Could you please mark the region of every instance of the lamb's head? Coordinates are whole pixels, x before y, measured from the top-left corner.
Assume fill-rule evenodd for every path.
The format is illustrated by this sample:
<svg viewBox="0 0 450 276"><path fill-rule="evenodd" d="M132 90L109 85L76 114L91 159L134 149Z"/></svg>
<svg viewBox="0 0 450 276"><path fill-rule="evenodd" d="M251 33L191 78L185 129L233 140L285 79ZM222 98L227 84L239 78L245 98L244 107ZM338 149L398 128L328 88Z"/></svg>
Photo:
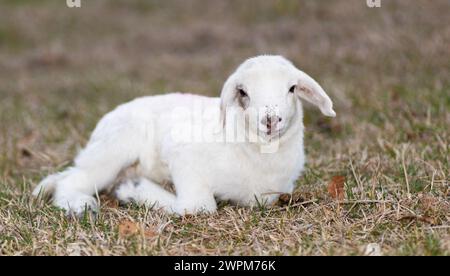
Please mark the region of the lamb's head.
<svg viewBox="0 0 450 276"><path fill-rule="evenodd" d="M221 96L221 105L222 119L225 125L228 110L236 110L236 116L244 117L250 131L264 137L271 137L275 135L281 135L291 127L297 116L302 116L302 108L299 97L317 106L324 115L333 117L337 114L333 111L333 103L319 84L309 76L295 67L292 63L280 56L259 56L247 60L231 75L224 85ZM254 121L248 117L255 117Z"/></svg>

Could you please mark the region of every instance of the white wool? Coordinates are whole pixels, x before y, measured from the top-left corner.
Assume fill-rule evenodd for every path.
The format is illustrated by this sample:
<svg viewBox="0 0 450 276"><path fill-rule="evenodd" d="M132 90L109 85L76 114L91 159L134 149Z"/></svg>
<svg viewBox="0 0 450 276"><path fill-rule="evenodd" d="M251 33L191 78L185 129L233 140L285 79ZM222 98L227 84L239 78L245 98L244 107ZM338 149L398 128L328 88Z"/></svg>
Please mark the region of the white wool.
<svg viewBox="0 0 450 276"><path fill-rule="evenodd" d="M121 172L131 167L135 168L134 176L125 179L116 192L117 197L124 202L132 201L163 209L167 212L181 214L209 213L217 211L216 200L228 200L242 206L253 206L257 204L271 204L283 193L291 193L298 178L303 170L305 161L303 141L303 110L299 97L316 105L326 116L335 116L331 101L318 83L280 56L259 56L245 61L229 78L224 85L220 99L178 93L140 98L120 106L105 116L99 123L85 149L80 152L71 168L45 178L34 191L35 196L42 194L52 195L54 204L72 214L82 214L87 208L96 211L98 204L95 194L113 186ZM227 120L230 110L235 110L237 118L247 118L245 112L252 109L264 111L263 120L258 119L249 129L238 123L232 126L244 131L246 140L235 142L224 141L226 129L234 122ZM173 182L176 194L163 189L160 183ZM207 126L206 135L196 135L196 126ZM190 114L203 114L199 123L191 121ZM276 147L267 153L262 149L276 142ZM181 126L191 126L191 132L183 132ZM252 136L259 138L255 142L247 139Z"/></svg>

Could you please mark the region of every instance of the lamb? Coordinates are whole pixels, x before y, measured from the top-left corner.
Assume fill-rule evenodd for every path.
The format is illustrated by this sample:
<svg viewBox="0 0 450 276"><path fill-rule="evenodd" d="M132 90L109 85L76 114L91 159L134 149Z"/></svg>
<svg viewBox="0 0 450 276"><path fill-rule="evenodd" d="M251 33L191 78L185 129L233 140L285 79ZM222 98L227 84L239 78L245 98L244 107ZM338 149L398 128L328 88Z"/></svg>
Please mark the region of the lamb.
<svg viewBox="0 0 450 276"><path fill-rule="evenodd" d="M124 171L130 171L117 187L116 194L120 201L147 205L178 215L205 213L214 213L217 209L216 199L220 201L229 201L240 206L254 206L261 203L270 204L277 200L280 194L293 192L296 181L304 169L305 159L303 140L303 110L300 97L318 107L324 115L334 117L333 103L319 84L309 76L295 67L291 62L280 56L258 56L247 60L228 78L223 87L220 99L180 93L143 97L122 105L102 118L95 129L87 145L76 158L73 166L62 172L48 176L33 191L34 196L52 196L54 205L66 211L68 215L82 215L85 211L98 212L98 204L95 195L112 187ZM160 185L168 182L172 183L176 193L170 192ZM198 122L193 122L194 114L200 114ZM235 135L235 130L240 130L240 138Z"/></svg>

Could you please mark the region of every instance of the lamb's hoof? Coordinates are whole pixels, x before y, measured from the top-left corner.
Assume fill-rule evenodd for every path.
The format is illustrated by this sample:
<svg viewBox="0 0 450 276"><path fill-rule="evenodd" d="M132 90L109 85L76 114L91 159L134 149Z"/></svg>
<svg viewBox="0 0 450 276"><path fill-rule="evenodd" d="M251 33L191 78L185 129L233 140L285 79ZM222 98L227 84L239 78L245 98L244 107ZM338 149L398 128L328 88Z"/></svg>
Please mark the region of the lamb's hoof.
<svg viewBox="0 0 450 276"><path fill-rule="evenodd" d="M174 213L180 216L187 217L185 216L200 215L211 215L216 213L217 211L217 205L215 201L210 201L212 202L204 202L203 204L188 202L190 203L181 204L179 203L175 206Z"/></svg>
<svg viewBox="0 0 450 276"><path fill-rule="evenodd" d="M85 220L93 222L97 221L98 215L99 214L98 210L94 210L89 208L87 208L82 212L75 212L69 211L71 212L66 212L66 217L70 220L81 221L79 220L83 221Z"/></svg>
<svg viewBox="0 0 450 276"><path fill-rule="evenodd" d="M97 201L94 197L83 194L79 194L75 195L72 195L68 197L56 197L53 202L55 206L61 209L65 210L67 216L71 218L83 218L87 216L92 217L96 217L99 211L99 207L98 206Z"/></svg>
<svg viewBox="0 0 450 276"><path fill-rule="evenodd" d="M131 180L128 180L120 185L116 191L116 196L122 206L133 202L133 200L136 196L136 183Z"/></svg>

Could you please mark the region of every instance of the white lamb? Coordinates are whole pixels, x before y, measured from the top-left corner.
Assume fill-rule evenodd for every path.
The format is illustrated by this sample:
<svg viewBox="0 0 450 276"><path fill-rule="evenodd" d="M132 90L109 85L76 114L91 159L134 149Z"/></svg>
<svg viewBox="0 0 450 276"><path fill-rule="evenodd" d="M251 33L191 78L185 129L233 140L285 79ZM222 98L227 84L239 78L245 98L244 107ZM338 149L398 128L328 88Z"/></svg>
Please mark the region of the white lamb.
<svg viewBox="0 0 450 276"><path fill-rule="evenodd" d="M53 195L53 204L72 215L80 215L89 210L94 212L98 210L98 203L95 196L98 192L112 187L117 181L119 174L133 167L134 174L123 180L115 193L121 201L148 205L179 215L216 212L216 200L229 201L241 206L253 206L258 203L271 204L283 193L292 193L294 186L304 167L305 159L303 145L303 109L299 98L305 99L318 107L324 115L335 117L332 102L318 83L281 56L259 56L247 60L231 75L224 85L220 99L184 94L170 94L140 98L120 106L102 119L94 131L88 144L75 160L74 166L44 179L34 191L34 195ZM234 130L243 131L245 139L228 139ZM160 184L169 182L173 183L176 194L167 191ZM193 114L200 114L201 122L192 122ZM256 117L251 115L250 110L258 110ZM229 113L233 113L236 119L230 119Z"/></svg>

